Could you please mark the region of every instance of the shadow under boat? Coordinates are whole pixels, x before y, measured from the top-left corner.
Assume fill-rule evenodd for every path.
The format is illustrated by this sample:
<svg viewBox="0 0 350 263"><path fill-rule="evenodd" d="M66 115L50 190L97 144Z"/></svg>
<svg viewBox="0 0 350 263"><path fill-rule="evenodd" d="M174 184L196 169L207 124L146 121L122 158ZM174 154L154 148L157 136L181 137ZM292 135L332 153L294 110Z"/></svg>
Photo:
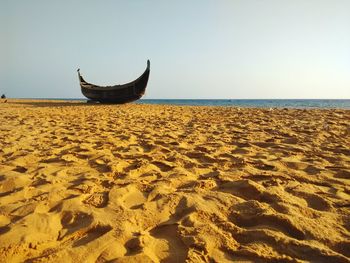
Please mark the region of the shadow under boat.
<svg viewBox="0 0 350 263"><path fill-rule="evenodd" d="M8 103L13 104L24 105L28 105L36 107L79 107L84 106L84 107L88 106L107 105L117 105L115 106L119 105L115 103L102 103L94 101L89 100L69 101L70 100L64 101L64 100L57 102L53 100L51 101L42 101L42 99L35 100L31 99L27 102L24 98L23 101L11 101Z"/></svg>

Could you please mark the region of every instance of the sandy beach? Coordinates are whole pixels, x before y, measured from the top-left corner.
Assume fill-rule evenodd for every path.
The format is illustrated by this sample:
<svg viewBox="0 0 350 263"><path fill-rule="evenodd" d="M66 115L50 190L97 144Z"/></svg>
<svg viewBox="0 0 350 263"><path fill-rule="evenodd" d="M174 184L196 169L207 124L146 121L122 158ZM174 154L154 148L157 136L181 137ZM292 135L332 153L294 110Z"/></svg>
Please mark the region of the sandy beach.
<svg viewBox="0 0 350 263"><path fill-rule="evenodd" d="M19 100L10 100L0 105L0 262L186 262L350 262L350 110L254 109L243 108L145 105L90 105L85 103Z"/></svg>

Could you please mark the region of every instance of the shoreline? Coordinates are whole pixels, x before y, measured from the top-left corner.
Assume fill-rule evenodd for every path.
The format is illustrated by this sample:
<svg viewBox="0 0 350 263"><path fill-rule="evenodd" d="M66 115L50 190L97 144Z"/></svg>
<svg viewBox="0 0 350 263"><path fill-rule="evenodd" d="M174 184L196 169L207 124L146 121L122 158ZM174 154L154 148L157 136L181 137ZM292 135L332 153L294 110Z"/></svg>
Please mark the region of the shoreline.
<svg viewBox="0 0 350 263"><path fill-rule="evenodd" d="M183 104L161 103L163 102L155 103L151 102L152 101L212 101L204 99L202 100L193 100L189 99L181 100L173 100L163 99L159 100L155 99L139 100L135 102L126 104L101 103L97 102L91 102L89 103L87 99L62 99L58 98L48 99L18 99L6 98L8 103L21 104L21 103L26 104L32 103L34 107L35 106L44 105L49 106L59 102L61 104L58 106L72 106L72 104L75 104L91 106L91 105L98 106L106 106L137 105L149 105L168 106L191 107L203 107L236 108L244 109L281 110L343 110L350 111L350 106L342 107L314 107L292 106L256 106L238 105L234 104L230 105L217 105ZM350 99L333 99L329 100L324 98L324 101L350 101ZM272 101L298 101L298 99L277 99ZM242 101L259 101L254 99L250 100L242 99ZM231 101L229 100L212 100L215 101ZM305 101L305 99L299 99L301 101ZM319 99L314 99L314 101L319 101ZM1 104L5 100L0 100ZM270 101L262 99L261 101ZM150 101L149 104L144 101ZM308 98L306 101L310 101ZM233 101L239 101L238 99Z"/></svg>

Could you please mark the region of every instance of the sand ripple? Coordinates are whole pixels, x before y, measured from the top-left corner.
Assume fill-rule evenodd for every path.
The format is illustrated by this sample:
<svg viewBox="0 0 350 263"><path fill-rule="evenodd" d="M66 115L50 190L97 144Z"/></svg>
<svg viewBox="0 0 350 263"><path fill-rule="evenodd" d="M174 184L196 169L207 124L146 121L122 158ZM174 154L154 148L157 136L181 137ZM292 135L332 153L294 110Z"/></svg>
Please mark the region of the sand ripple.
<svg viewBox="0 0 350 263"><path fill-rule="evenodd" d="M243 109L224 107L195 107L136 105L88 105L79 103L10 100L0 105L0 249L2 262L183 262L228 262L232 261L255 262L350 262L350 112L345 110Z"/></svg>

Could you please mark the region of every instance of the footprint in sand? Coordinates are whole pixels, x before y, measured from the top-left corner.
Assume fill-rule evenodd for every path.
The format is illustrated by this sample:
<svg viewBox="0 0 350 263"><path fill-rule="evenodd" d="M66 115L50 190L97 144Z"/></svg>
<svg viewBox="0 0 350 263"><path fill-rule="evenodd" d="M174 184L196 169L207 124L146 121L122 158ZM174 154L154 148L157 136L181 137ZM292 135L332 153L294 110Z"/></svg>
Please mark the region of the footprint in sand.
<svg viewBox="0 0 350 263"><path fill-rule="evenodd" d="M203 152L197 151L193 151L195 152L189 152L185 154L188 157L192 159L196 159L198 161L202 163L215 163L216 161L215 159L211 157L207 154Z"/></svg>
<svg viewBox="0 0 350 263"><path fill-rule="evenodd" d="M87 198L83 201L83 203L94 206L94 207L98 208L102 208L107 206L108 202L108 192L100 192L98 193L94 193L92 194Z"/></svg>
<svg viewBox="0 0 350 263"><path fill-rule="evenodd" d="M267 229L283 233L288 236L300 240L305 240L305 233L296 226L289 219L289 218L282 214L270 213L270 209L268 206L264 205L257 201L253 200L238 204L234 206L234 210L230 216L233 223L242 228L249 229Z"/></svg>
<svg viewBox="0 0 350 263"><path fill-rule="evenodd" d="M28 169L22 166L17 166L12 170L20 173L25 173Z"/></svg>
<svg viewBox="0 0 350 263"><path fill-rule="evenodd" d="M259 184L254 182L254 181L248 179L248 180L244 179L246 180L239 180L231 182L227 182L220 185L219 186L219 190L223 192L227 192L244 199L247 200L260 200L261 197L265 190L265 188Z"/></svg>
<svg viewBox="0 0 350 263"><path fill-rule="evenodd" d="M256 168L260 170L267 171L277 170L275 169L277 168L273 165L268 164L261 161L256 162L255 161L251 162L248 162ZM259 157L260 159L262 158L260 157Z"/></svg>
<svg viewBox="0 0 350 263"><path fill-rule="evenodd" d="M173 169L174 167L164 162L159 161L155 161L153 162L152 163L152 164L158 167L161 171L162 172L167 172Z"/></svg>
<svg viewBox="0 0 350 263"><path fill-rule="evenodd" d="M305 199L309 207L315 210L322 211L329 211L331 208L332 207L330 203L320 196L315 194L298 191L290 191L297 197Z"/></svg>
<svg viewBox="0 0 350 263"><path fill-rule="evenodd" d="M91 167L97 170L98 172L103 173L107 173L112 172L112 168L110 164L107 164L104 160L98 159L93 159L95 160L90 160L89 163L90 167Z"/></svg>
<svg viewBox="0 0 350 263"><path fill-rule="evenodd" d="M112 206L116 204L121 205L127 208L132 209L137 209L142 208L142 207L146 200L147 196L137 188L138 187L132 184L130 184L125 187L120 188L116 186L111 189L108 195L109 196L109 200Z"/></svg>
<svg viewBox="0 0 350 263"><path fill-rule="evenodd" d="M73 243L73 247L76 247L85 245L90 242L91 242L104 235L111 230L112 230L112 227L109 225L101 225L99 224L92 227L84 233L82 237L77 240Z"/></svg>
<svg viewBox="0 0 350 263"><path fill-rule="evenodd" d="M335 178L346 179L350 180L350 170L340 169L339 169L334 176Z"/></svg>
<svg viewBox="0 0 350 263"><path fill-rule="evenodd" d="M188 252L188 248L183 242L178 232L178 226L175 224L168 225L161 225L153 228L150 232L131 239L124 244L128 251L126 255L130 257L134 257L136 255L143 255L145 259L150 259L149 262L163 262L174 263L185 262L187 257Z"/></svg>
<svg viewBox="0 0 350 263"><path fill-rule="evenodd" d="M60 235L58 239L60 240L74 233L75 232L79 231L88 227L92 224L93 220L93 216L89 214L83 212L77 211L65 211L62 213L61 220L61 224L63 228L63 230L61 230Z"/></svg>

